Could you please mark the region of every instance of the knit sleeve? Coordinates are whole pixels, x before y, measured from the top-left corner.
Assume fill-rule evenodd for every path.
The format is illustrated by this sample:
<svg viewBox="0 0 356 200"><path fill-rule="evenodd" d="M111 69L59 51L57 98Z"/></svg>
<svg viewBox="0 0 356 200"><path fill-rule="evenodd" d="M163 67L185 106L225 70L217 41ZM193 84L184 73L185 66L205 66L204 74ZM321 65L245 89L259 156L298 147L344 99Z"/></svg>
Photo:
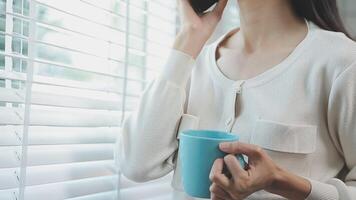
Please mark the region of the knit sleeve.
<svg viewBox="0 0 356 200"><path fill-rule="evenodd" d="M338 76L333 84L330 95L328 109L328 127L331 135L335 136L335 142L337 145L339 150L343 156L347 167L349 171L344 181L334 178L329 180L325 183L311 180L312 190L307 199L310 200L352 200L356 199L356 63L354 63Z"/></svg>
<svg viewBox="0 0 356 200"><path fill-rule="evenodd" d="M140 102L137 108L125 119L121 133L118 142L118 156L117 161L121 171L124 175L132 180L139 182L147 181L158 178L167 174L174 169L174 157L178 147L177 134L177 127L183 114L186 101L186 90L192 69L195 64L195 60L190 56L182 52L176 50L172 50L163 71L160 76L151 82L142 94Z"/></svg>

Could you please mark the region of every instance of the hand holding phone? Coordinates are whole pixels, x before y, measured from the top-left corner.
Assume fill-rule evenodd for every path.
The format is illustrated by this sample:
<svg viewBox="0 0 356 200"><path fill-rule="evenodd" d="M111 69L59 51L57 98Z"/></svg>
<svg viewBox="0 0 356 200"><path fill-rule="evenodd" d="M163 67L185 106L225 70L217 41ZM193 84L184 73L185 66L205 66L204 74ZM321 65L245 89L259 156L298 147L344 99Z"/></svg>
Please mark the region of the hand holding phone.
<svg viewBox="0 0 356 200"><path fill-rule="evenodd" d="M206 42L210 37L215 29L216 26L220 20L228 0L178 0L179 8L179 12L181 28L175 40L173 48L181 51L192 56L194 59L198 55ZM218 1L217 5L211 11L205 12L205 8L209 9L208 5L212 5L215 3L212 1ZM197 5L201 8L194 9L192 5L191 1L196 1L193 5ZM201 10L204 14L198 14ZM203 2L203 4L199 4L199 2ZM204 4L203 8L200 6ZM211 2L208 4L206 4L207 2Z"/></svg>

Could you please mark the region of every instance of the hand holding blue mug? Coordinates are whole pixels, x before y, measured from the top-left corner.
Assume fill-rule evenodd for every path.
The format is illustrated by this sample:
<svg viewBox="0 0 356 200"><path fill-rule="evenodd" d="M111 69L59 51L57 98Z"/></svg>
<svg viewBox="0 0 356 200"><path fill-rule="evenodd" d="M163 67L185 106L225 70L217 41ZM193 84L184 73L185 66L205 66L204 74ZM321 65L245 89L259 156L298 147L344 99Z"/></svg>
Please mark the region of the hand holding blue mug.
<svg viewBox="0 0 356 200"><path fill-rule="evenodd" d="M209 177L210 171L215 160L219 158L222 158L228 154L219 149L219 144L223 142L227 142L238 141L239 138L238 135L229 133L210 130L188 130L180 133L179 154L180 160L181 160L183 188L187 194L194 197L205 198L210 198L210 193L209 188L211 184ZM241 166L246 164L241 155L237 154L236 153L235 158L239 160Z"/></svg>
<svg viewBox="0 0 356 200"><path fill-rule="evenodd" d="M255 145L247 144L239 142L228 142L226 143L221 143L219 146L222 151L230 154L222 158L216 159L211 170L210 177L212 184L210 187L211 195L212 200L240 200L244 199L256 191L263 190L286 197L289 199L305 199L311 191L310 181L290 173L278 167L268 155L268 154L259 147ZM243 154L248 156L248 167L244 169L234 155L236 154ZM224 163L225 163L232 177L228 178L223 172Z"/></svg>

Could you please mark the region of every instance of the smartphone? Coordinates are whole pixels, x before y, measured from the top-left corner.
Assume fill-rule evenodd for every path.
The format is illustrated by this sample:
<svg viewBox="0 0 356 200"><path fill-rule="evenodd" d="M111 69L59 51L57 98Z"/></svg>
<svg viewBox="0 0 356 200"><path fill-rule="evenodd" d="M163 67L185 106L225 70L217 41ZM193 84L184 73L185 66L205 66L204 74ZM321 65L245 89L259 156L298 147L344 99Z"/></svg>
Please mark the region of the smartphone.
<svg viewBox="0 0 356 200"><path fill-rule="evenodd" d="M202 14L207 10L213 5L219 1L217 0L190 0L190 3L192 7L195 11L198 14Z"/></svg>

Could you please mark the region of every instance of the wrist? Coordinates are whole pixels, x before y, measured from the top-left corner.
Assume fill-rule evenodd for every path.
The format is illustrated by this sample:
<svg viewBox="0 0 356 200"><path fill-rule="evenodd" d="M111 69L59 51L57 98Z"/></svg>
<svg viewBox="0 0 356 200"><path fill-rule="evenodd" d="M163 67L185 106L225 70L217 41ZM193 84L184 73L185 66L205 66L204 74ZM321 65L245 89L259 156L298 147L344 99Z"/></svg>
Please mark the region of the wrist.
<svg viewBox="0 0 356 200"><path fill-rule="evenodd" d="M276 195L280 189L280 187L286 179L286 172L281 168L277 166L275 170L272 174L271 181L270 181L267 189L266 190L271 193L275 193Z"/></svg>
<svg viewBox="0 0 356 200"><path fill-rule="evenodd" d="M204 37L200 32L200 34L193 30L189 29L185 29L180 31L175 40L173 47L174 49L179 50L191 56L195 59L199 54L208 39L209 38Z"/></svg>
<svg viewBox="0 0 356 200"><path fill-rule="evenodd" d="M306 179L302 177L293 174L287 171L280 168L275 172L275 175L271 186L269 190L268 191L275 194L282 196L289 199L296 199L294 200L304 199L310 194L311 190L311 183Z"/></svg>

